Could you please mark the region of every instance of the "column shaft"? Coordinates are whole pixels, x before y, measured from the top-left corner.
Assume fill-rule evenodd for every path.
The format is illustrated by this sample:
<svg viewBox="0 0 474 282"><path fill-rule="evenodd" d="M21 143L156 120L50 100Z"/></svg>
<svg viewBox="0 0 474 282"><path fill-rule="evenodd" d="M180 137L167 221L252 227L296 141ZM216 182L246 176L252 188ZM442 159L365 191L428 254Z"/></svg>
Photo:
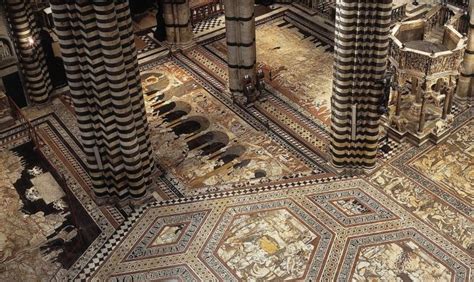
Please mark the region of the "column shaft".
<svg viewBox="0 0 474 282"><path fill-rule="evenodd" d="M151 181L151 175L154 164L144 103L140 81L134 37L128 1L51 0L54 20L60 44L68 82L81 134L81 141L87 157L87 163L96 195L101 196L110 196L115 195L121 198L131 196L136 198L144 195Z"/></svg>
<svg viewBox="0 0 474 282"><path fill-rule="evenodd" d="M6 3L8 18L14 43L15 43L19 62L26 84L26 91L30 102L36 104L48 101L52 88L51 82L46 63L43 49L40 42L39 31L36 25L36 22L31 10L30 0L7 0Z"/></svg>
<svg viewBox="0 0 474 282"><path fill-rule="evenodd" d="M451 88L445 90L445 96L446 94L444 101L442 114L442 118L445 119L446 119L447 115L450 111L449 107L452 99L453 89Z"/></svg>
<svg viewBox="0 0 474 282"><path fill-rule="evenodd" d="M391 18L391 0L374 1L370 0L337 0L336 5L337 9L336 18L334 75L332 102L331 128L332 132L331 149L333 163L337 166L370 167L375 164L378 141L380 114L378 110L384 87L382 80L385 74L389 44L389 34Z"/></svg>
<svg viewBox="0 0 474 282"><path fill-rule="evenodd" d="M230 92L242 94L243 90L242 80L247 74L251 77L253 82L255 82L256 68L255 20L255 13L254 0L224 0L226 25L226 35L228 54L229 82Z"/></svg>
<svg viewBox="0 0 474 282"><path fill-rule="evenodd" d="M469 12L470 18L468 30L468 37L466 49L464 55L464 59L462 63L461 72L459 79L456 96L457 100L462 103L465 103L472 100L474 96L474 1L470 1Z"/></svg>
<svg viewBox="0 0 474 282"><path fill-rule="evenodd" d="M164 0L163 5L163 17L165 22L166 34L167 41L170 46L175 49L184 49L192 45L193 35L191 23L191 15L190 11L189 0Z"/></svg>
<svg viewBox="0 0 474 282"><path fill-rule="evenodd" d="M425 111L427 100L427 98L425 97L423 97L421 106L419 120L418 129L418 133L423 133L425 122L425 120L426 116Z"/></svg>

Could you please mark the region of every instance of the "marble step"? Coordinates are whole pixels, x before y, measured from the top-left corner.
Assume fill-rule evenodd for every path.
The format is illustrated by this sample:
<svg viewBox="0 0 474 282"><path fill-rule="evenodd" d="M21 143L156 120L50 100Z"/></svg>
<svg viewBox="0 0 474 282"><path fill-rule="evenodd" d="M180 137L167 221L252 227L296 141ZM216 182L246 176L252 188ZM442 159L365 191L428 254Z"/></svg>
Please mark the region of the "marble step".
<svg viewBox="0 0 474 282"><path fill-rule="evenodd" d="M285 14L284 19L290 23L304 32L312 35L324 43L332 46L334 43L334 26L329 21L317 16L312 17L310 16L299 14L294 10L290 8Z"/></svg>
<svg viewBox="0 0 474 282"><path fill-rule="evenodd" d="M422 18L431 8L432 7L426 4L421 4L418 6L412 6L415 7L414 9L410 10L407 8L407 14L406 12L407 20L414 20Z"/></svg>

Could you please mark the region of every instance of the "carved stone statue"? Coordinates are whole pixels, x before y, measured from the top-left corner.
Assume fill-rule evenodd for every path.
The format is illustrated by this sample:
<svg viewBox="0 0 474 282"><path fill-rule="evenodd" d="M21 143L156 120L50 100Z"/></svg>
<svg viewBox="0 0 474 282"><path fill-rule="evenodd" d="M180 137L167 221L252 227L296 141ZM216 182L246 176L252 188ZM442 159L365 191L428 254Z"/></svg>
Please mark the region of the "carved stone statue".
<svg viewBox="0 0 474 282"><path fill-rule="evenodd" d="M251 76L247 75L243 78L243 83L244 87L243 88L244 96L246 97L247 101L247 103L252 103L256 101L257 99L257 95L255 87L252 82Z"/></svg>
<svg viewBox="0 0 474 282"><path fill-rule="evenodd" d="M383 94L380 98L379 105L379 112L380 114L384 114L388 113L388 106L390 98L392 83L392 79L393 73L389 72L388 71L385 75L384 79L381 81L383 86Z"/></svg>

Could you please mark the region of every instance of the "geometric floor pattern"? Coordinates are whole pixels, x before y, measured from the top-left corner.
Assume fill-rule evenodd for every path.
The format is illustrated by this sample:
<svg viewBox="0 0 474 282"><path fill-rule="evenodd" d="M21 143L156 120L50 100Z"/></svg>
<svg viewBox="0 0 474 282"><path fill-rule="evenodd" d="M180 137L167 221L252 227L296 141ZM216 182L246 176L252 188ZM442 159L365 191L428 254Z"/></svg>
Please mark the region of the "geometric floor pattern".
<svg viewBox="0 0 474 282"><path fill-rule="evenodd" d="M193 25L193 32L196 36L208 30L214 29L220 27L224 27L225 25L225 21L224 16L216 16L199 22Z"/></svg>
<svg viewBox="0 0 474 282"><path fill-rule="evenodd" d="M360 279L369 280L378 279L388 281L398 278L427 281L441 280L466 281L470 276L470 257L454 244L364 180L358 179L297 187L290 190L274 188L256 194L210 198L204 201L192 201L181 204L148 207L140 217L132 224L127 236L108 253L106 261L101 261L90 276L79 276L83 278L103 280L110 278L135 280L146 277L167 278L179 276L182 280L222 281L287 279L317 281ZM350 226L339 221L331 211L314 202L314 198L335 204L339 198L349 198L350 194L359 201L346 201L346 207L353 203L353 211L359 212L360 203L367 207L377 220L363 225ZM170 237L165 237L164 227L175 226ZM168 243L166 249L159 246ZM137 255L142 258L136 262ZM136 248L143 248L137 253ZM380 268L386 271L376 271Z"/></svg>
<svg viewBox="0 0 474 282"><path fill-rule="evenodd" d="M202 210L202 212L179 214L175 214L164 217L158 216L147 231L131 250L124 261L131 261L140 259L144 259L181 253L185 252L194 236L199 230L208 212Z"/></svg>
<svg viewBox="0 0 474 282"><path fill-rule="evenodd" d="M451 255L440 248L428 238L415 229L404 229L400 230L352 237L347 240L347 245L338 274L338 279L343 280L372 280L392 281L400 279L404 281L464 281L468 279L469 275L469 270L468 265L464 265Z"/></svg>
<svg viewBox="0 0 474 282"><path fill-rule="evenodd" d="M146 34L138 36L144 43L145 44L144 48L141 49L137 51L139 55L143 53L145 53L160 46L152 37L153 37L153 33L149 33L147 34Z"/></svg>
<svg viewBox="0 0 474 282"><path fill-rule="evenodd" d="M394 214L381 205L375 200L359 189L351 189L344 191L340 191L315 195L310 197L311 200L333 217L341 224L345 226L364 225L398 218Z"/></svg>

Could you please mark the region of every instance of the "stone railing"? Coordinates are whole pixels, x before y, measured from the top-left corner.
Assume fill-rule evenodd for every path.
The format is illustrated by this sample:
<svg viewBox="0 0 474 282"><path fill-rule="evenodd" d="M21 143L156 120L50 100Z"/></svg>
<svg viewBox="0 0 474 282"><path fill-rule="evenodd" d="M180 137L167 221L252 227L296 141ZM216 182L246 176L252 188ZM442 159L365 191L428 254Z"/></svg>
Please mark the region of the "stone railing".
<svg viewBox="0 0 474 282"><path fill-rule="evenodd" d="M448 9L443 6L439 5L435 5L425 16L425 34L432 30L432 29L436 27L443 26L447 20L445 15L446 15L447 10Z"/></svg>
<svg viewBox="0 0 474 282"><path fill-rule="evenodd" d="M314 8L315 8L316 4L313 0L296 0L295 2L299 4L307 7L311 9Z"/></svg>
<svg viewBox="0 0 474 282"><path fill-rule="evenodd" d="M328 19L335 21L335 1L313 1L313 9L318 12L319 15Z"/></svg>
<svg viewBox="0 0 474 282"><path fill-rule="evenodd" d="M290 3L293 4L292 5L307 14L312 16L316 15L331 20L334 24L335 16L335 1L329 0L330 1L312 0L297 0Z"/></svg>
<svg viewBox="0 0 474 282"><path fill-rule="evenodd" d="M446 3L456 7L458 7L462 9L467 9L469 5L469 1L471 0L444 0L445 2Z"/></svg>
<svg viewBox="0 0 474 282"><path fill-rule="evenodd" d="M224 7L223 3L219 0L212 0L208 1L198 1L197 5L193 5L190 7L191 13L191 21L192 25L196 24L196 23L201 21L218 15L224 13Z"/></svg>
<svg viewBox="0 0 474 282"><path fill-rule="evenodd" d="M334 0L294 0L296 1L291 1L291 3L295 3L307 7L311 9L318 9L322 7L324 7L328 5L335 4L336 1Z"/></svg>
<svg viewBox="0 0 474 282"><path fill-rule="evenodd" d="M0 41L0 61L1 61L12 56L11 51L9 46L4 43L5 42Z"/></svg>
<svg viewBox="0 0 474 282"><path fill-rule="evenodd" d="M403 20L405 18L406 14L406 9L407 3L403 3L403 4L395 6L392 9L392 16L391 14L392 23Z"/></svg>
<svg viewBox="0 0 474 282"><path fill-rule="evenodd" d="M459 69L459 64L462 60L463 50L459 50L449 51L436 53L432 57L428 71L428 75L430 75L447 71L455 71Z"/></svg>
<svg viewBox="0 0 474 282"><path fill-rule="evenodd" d="M400 29L400 24L392 30L392 34L390 35L391 43L391 48L390 52L391 58L391 63L397 66L398 69L402 69L407 72L416 73L420 75L431 75L442 72L452 71L456 72L459 68L459 64L462 59L465 42L462 35L451 26L446 26L444 35L443 44L448 47L448 51L430 53L407 47L396 37Z"/></svg>
<svg viewBox="0 0 474 282"><path fill-rule="evenodd" d="M461 13L457 10L456 12L452 10L446 5L437 5L430 10L425 16L425 33L427 33L437 26L439 27L445 25L451 25L462 34L464 34L467 32L469 23L469 15L466 13Z"/></svg>
<svg viewBox="0 0 474 282"><path fill-rule="evenodd" d="M469 16L467 13L463 14L458 13L458 14L453 15L446 24L446 25L450 25L462 34L467 34L469 26Z"/></svg>
<svg viewBox="0 0 474 282"><path fill-rule="evenodd" d="M48 0L32 0L31 3L31 7L34 12L39 12L46 8L50 7L50 4Z"/></svg>

